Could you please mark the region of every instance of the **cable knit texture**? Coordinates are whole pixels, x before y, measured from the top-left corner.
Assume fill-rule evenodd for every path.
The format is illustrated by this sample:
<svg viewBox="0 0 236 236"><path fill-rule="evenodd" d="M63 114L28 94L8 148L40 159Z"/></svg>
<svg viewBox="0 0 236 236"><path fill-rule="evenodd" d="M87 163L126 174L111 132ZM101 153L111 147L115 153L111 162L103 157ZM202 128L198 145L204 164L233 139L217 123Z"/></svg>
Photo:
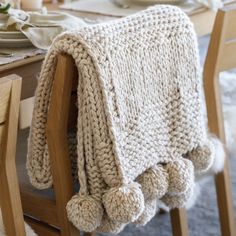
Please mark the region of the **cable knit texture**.
<svg viewBox="0 0 236 236"><path fill-rule="evenodd" d="M77 228L87 231L98 231L118 233L130 222L142 225L151 219L155 213L155 200L160 199L170 207L183 206L192 195L194 184L194 166L199 172L208 170L212 162L212 146L209 141L204 123L200 96L201 88L197 42L192 24L187 16L177 7L163 5L153 7L128 17L106 23L90 26L86 26L78 31L64 33L55 40L45 59L37 88L32 125L30 134L27 167L31 183L40 190L52 186L52 179L45 129L51 89L58 55L64 53L72 55L79 73L78 94L78 113L77 136L77 151L78 157L77 162L80 191L67 204L68 217Z"/></svg>

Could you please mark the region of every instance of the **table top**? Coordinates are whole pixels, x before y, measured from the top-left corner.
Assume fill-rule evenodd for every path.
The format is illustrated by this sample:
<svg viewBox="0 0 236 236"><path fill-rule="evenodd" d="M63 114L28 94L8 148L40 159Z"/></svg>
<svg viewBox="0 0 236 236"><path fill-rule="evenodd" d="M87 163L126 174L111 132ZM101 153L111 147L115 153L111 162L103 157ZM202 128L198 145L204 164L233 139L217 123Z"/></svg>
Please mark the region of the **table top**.
<svg viewBox="0 0 236 236"><path fill-rule="evenodd" d="M48 10L52 11L56 11L58 10L66 12L75 16L85 18L94 19L94 20L98 18L105 21L106 20L111 20L119 17L115 16L106 16L101 14L97 14L86 12L82 12L70 10L66 10L60 9L60 5L62 5L65 3L45 3L44 6L46 6ZM197 8L188 14L190 16L195 14L199 14L201 12L208 11L209 9L203 6ZM228 1L230 0L226 0Z"/></svg>
<svg viewBox="0 0 236 236"><path fill-rule="evenodd" d="M49 11L58 11L58 10L66 12L78 17L85 18L92 20L106 21L111 20L116 18L118 17L112 16L107 16L99 14L90 13L74 11L64 10L62 10L58 7L63 3L47 3L43 5L45 5ZM208 14L211 19L211 24L213 24L214 18L216 13L210 10L205 7L198 7L200 8L196 9L188 14L193 21L199 21L199 22L196 27L205 27L201 25L207 24L203 21L206 20L202 17L205 13L206 16ZM0 73L4 71L24 65L39 61L41 61L44 59L45 55L38 55L16 61L8 64L2 65L0 65ZM236 3L236 1L234 0L226 0L225 4L227 4Z"/></svg>

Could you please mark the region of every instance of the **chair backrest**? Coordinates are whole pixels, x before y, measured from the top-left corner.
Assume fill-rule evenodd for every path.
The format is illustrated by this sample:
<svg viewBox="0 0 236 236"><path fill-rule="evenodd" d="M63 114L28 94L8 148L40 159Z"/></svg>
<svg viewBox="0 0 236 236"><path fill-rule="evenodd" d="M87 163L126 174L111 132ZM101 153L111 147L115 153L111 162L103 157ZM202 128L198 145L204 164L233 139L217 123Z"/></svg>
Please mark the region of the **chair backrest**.
<svg viewBox="0 0 236 236"><path fill-rule="evenodd" d="M218 11L215 21L204 68L204 86L208 120L209 131L214 134L225 144L225 140L224 121L222 109L220 88L219 83L219 76L220 72L232 69L236 66L236 5L234 4L223 8ZM223 171L219 173L215 176L215 180L219 214L221 225L221 235L235 235L235 226L232 194L228 159L226 157Z"/></svg>
<svg viewBox="0 0 236 236"><path fill-rule="evenodd" d="M0 79L0 202L2 213L3 222L5 227L6 235L17 236L25 236L25 231L19 189L18 181L17 177L15 161L16 143L18 123L19 105L20 101L21 85L21 78L15 75L11 75Z"/></svg>
<svg viewBox="0 0 236 236"><path fill-rule="evenodd" d="M62 54L58 56L57 65L54 77L54 83L52 89L50 103L47 120L46 131L49 155L53 179L53 187L54 189L57 207L57 212L60 217L60 225L61 235L78 235L79 231L70 223L67 217L66 206L68 202L74 194L73 184L71 172L71 164L69 154L67 132L71 129L75 129L77 118L77 111L76 102L77 94L78 74L72 57L67 55Z"/></svg>
<svg viewBox="0 0 236 236"><path fill-rule="evenodd" d="M219 72L226 71L232 69L236 67L236 3L225 7L219 10L216 16L215 22L212 33L204 68L204 83L206 99L208 115L209 127L210 131L220 137L222 141L225 141L222 112L221 107L221 103L219 93L220 90L219 85ZM216 124L222 124L217 126Z"/></svg>
<svg viewBox="0 0 236 236"><path fill-rule="evenodd" d="M232 53L236 51L236 4L230 5L223 8L218 11L215 21L207 56L205 66L205 72L207 73L212 70L216 73L232 69L232 68L236 67L236 53Z"/></svg>

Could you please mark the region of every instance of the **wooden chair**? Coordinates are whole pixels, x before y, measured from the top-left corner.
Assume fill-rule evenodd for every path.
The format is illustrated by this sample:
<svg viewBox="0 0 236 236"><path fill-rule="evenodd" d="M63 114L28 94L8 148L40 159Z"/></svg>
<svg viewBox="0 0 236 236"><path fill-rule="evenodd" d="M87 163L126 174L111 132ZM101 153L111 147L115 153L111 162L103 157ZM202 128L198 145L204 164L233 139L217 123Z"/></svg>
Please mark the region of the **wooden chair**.
<svg viewBox="0 0 236 236"><path fill-rule="evenodd" d="M80 235L80 232L68 221L66 211L66 205L70 198L74 195L71 171L71 165L68 152L67 129L75 126L76 116L69 116L70 113L74 115L77 110L75 103L76 94L73 94L72 88L76 90L78 77L77 76L77 71L71 58L67 56L63 55L58 57L57 67L54 77L54 85L52 89L51 102L49 109L47 124L47 134L52 173L53 175L53 189L45 190L37 190L29 183L24 164L19 166L18 170L20 177L20 186L23 209L26 221L27 221L39 236L54 236L58 235L65 236L69 236Z"/></svg>
<svg viewBox="0 0 236 236"><path fill-rule="evenodd" d="M21 86L21 78L15 75L11 75L0 79L0 202L2 213L3 221L5 229L6 234L10 236L26 236L25 231L22 208L21 205L20 194L17 175L16 170L15 156L16 152L16 143L18 123L19 106L20 102Z"/></svg>
<svg viewBox="0 0 236 236"><path fill-rule="evenodd" d="M31 185L23 183L21 185L21 193L24 212L27 216L27 220L39 235L53 236L58 235L68 236L73 235L79 235L79 232L67 221L65 206L68 201L74 193L70 169L70 165L68 153L67 130L74 127L76 122L76 111L75 103L77 83L77 72L71 57L67 55L59 55L57 65L52 91L47 124L47 134L54 185L50 193L33 189ZM213 32L204 70L205 88L210 131L214 133L224 142L223 121L219 96L219 88L217 80L219 72L230 68L236 65L236 57L233 53L236 49L236 41L231 39L236 36L236 12L235 7L226 7L218 12L215 25ZM228 168L227 160L224 171L216 176L216 184L219 210L221 222L222 236L231 236L235 235L233 219L234 220ZM184 209L175 209L171 211L172 230L174 236L188 236L187 216Z"/></svg>
<svg viewBox="0 0 236 236"><path fill-rule="evenodd" d="M204 69L204 86L207 109L209 131L214 134L225 144L224 118L222 112L222 107L220 95L219 78L220 72L236 68L236 5L229 5L218 11L215 21L206 59ZM231 180L229 174L229 165L227 157L226 159L225 166L223 171L215 176L215 183L217 195L219 214L221 226L221 236L232 236L236 235L234 217L234 215L231 186ZM173 228L173 235L180 236L188 236L188 231L186 213L183 209L176 209L171 212L171 216Z"/></svg>
<svg viewBox="0 0 236 236"><path fill-rule="evenodd" d="M219 73L225 71L236 68L236 4L225 7L218 11L215 22L209 47L204 68L204 85L207 108L209 130L217 136L225 144L224 120L222 112L222 107L220 95L219 78ZM229 166L228 159L226 159L224 170L215 176L215 181L218 203L219 213L221 225L221 232L223 236L231 236L236 235L234 218L233 205L231 190L231 183L229 173Z"/></svg>

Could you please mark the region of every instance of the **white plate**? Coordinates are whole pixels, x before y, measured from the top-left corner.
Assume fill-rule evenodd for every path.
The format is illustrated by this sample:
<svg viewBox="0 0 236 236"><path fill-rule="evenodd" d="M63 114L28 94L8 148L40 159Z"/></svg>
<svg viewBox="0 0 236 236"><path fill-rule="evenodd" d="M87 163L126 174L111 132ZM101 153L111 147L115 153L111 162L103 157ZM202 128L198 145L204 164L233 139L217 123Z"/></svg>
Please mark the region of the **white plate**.
<svg viewBox="0 0 236 236"><path fill-rule="evenodd" d="M176 5L186 2L186 0L130 0L131 2L140 4L145 5L161 4L169 4Z"/></svg>
<svg viewBox="0 0 236 236"><path fill-rule="evenodd" d="M26 39L26 37L22 32L18 31L0 31L0 39Z"/></svg>
<svg viewBox="0 0 236 236"><path fill-rule="evenodd" d="M15 48L24 47L33 46L30 40L28 39L0 39L0 48Z"/></svg>

